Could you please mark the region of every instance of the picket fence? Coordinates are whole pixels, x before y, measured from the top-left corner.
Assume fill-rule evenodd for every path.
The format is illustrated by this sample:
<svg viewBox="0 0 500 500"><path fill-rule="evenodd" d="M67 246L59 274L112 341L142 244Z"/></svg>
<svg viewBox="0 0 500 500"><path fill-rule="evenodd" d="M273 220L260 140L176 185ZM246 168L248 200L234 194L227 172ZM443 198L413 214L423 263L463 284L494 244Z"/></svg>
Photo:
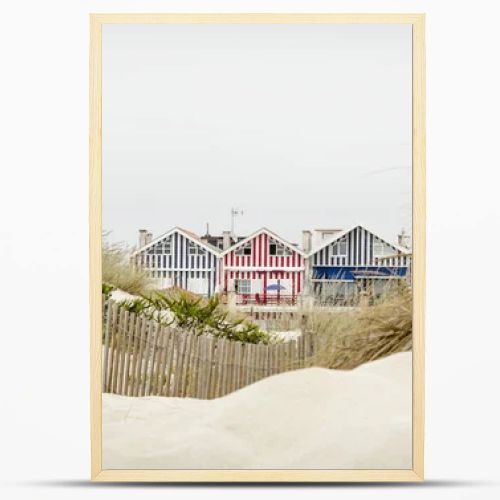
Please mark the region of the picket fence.
<svg viewBox="0 0 500 500"><path fill-rule="evenodd" d="M176 328L166 327L144 317L127 311L110 300L103 305L104 328L103 335L103 359L102 370L103 392L139 397L148 395L210 399L223 396L266 377L304 366L305 360L314 354L314 338L311 334L302 335L296 340L275 344L250 344L203 334L199 335Z"/></svg>

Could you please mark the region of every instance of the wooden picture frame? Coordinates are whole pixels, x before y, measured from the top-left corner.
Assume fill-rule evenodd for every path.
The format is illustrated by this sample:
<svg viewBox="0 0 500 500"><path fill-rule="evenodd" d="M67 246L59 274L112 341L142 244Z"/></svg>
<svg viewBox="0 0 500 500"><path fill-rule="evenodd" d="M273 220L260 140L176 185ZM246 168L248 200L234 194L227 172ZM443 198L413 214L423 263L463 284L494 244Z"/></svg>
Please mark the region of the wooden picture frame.
<svg viewBox="0 0 500 500"><path fill-rule="evenodd" d="M90 14L90 275L90 302L91 324L90 336L91 388L91 478L95 481L220 482L325 482L348 481L422 481L424 476L424 314L425 276L425 85L424 14L279 14L120 14ZM413 39L413 260L413 292L414 300L413 323L413 468L408 470L103 470L101 458L102 435L101 396L101 340L102 336L101 305L101 237L102 225L101 178L102 158L101 151L102 85L101 51L102 47L101 31L103 24L117 24L200 23L222 23L241 24L254 23L271 24L284 23L323 24L327 23L350 24L389 24L396 23L412 25Z"/></svg>

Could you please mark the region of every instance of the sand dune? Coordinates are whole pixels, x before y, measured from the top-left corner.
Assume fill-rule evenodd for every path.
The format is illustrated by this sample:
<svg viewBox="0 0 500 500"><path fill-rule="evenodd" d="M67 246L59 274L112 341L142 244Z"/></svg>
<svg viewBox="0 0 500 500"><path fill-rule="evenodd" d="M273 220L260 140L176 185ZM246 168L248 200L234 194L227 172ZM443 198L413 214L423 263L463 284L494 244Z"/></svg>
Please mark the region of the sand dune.
<svg viewBox="0 0 500 500"><path fill-rule="evenodd" d="M135 398L103 394L103 465L104 469L151 468L180 469L290 469L337 469L342 468L411 469L411 393L411 353L401 353L367 364L351 371L343 371L312 368L298 370L270 377L217 400L151 397Z"/></svg>

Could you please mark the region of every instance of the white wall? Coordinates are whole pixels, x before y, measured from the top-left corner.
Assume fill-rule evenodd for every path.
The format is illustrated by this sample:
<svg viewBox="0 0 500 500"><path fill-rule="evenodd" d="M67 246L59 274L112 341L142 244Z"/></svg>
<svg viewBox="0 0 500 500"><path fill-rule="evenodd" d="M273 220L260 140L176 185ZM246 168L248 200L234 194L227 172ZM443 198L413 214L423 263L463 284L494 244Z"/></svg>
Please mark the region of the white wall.
<svg viewBox="0 0 500 500"><path fill-rule="evenodd" d="M20 0L2 5L0 121L1 125L0 248L2 311L1 331L2 411L0 466L7 498L163 497L173 491L155 487L131 488L88 487L83 483L89 476L89 407L87 235L88 11L132 11L426 11L428 15L428 262L426 474L431 483L424 488L342 487L342 498L453 498L498 498L498 484L483 483L498 475L500 405L498 394L500 343L497 294L500 274L495 257L500 244L500 210L498 201L499 125L498 2L390 1L202 1L59 1L29 2ZM326 498L339 492L319 487L312 490L273 488L276 498L298 498L303 495ZM176 490L175 497L233 498L235 489ZM491 263L466 266L464 258L489 250ZM236 493L241 498L250 498L267 490L246 489Z"/></svg>

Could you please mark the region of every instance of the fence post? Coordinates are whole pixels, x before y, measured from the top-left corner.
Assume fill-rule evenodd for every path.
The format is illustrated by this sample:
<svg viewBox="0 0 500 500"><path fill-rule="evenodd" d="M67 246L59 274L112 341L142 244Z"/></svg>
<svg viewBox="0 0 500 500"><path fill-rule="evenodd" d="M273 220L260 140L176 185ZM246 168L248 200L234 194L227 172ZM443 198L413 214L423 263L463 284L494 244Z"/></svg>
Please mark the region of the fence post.
<svg viewBox="0 0 500 500"><path fill-rule="evenodd" d="M212 372L212 367L213 345L213 337L207 337L206 350L207 348L206 355L207 353L206 367L204 371L205 376L204 385L204 392L203 396L205 400L209 398L209 391Z"/></svg>
<svg viewBox="0 0 500 500"><path fill-rule="evenodd" d="M182 371L184 359L184 355L186 347L187 336L184 334L178 343L177 342L178 347L175 354L174 371L174 388L172 396L176 397L180 396Z"/></svg>
<svg viewBox="0 0 500 500"><path fill-rule="evenodd" d="M133 391L133 395L137 396L141 395L142 379L142 371L144 352L145 350L147 322L145 317L141 317L140 323L140 327L139 350L137 354L137 359Z"/></svg>
<svg viewBox="0 0 500 500"><path fill-rule="evenodd" d="M125 311L121 308L120 308L117 315L115 324L114 333L114 350L112 371L111 390L112 393L117 393L117 389L118 371L120 356L121 349L121 330L123 322L124 313Z"/></svg>
<svg viewBox="0 0 500 500"><path fill-rule="evenodd" d="M173 392L174 388L172 385L172 374L176 372L174 372L174 364L175 360L174 358L178 339L177 338L177 331L170 329L170 336L168 344L169 348L167 354L166 364L165 371L165 387L164 396L171 396Z"/></svg>
<svg viewBox="0 0 500 500"><path fill-rule="evenodd" d="M131 346L131 350L130 354L131 358L131 362L129 364L129 381L126 394L128 396L134 396L134 389L137 360L138 355L137 354L139 344L139 340L141 319L140 315L135 315L135 320L132 326L133 330L133 342Z"/></svg>
<svg viewBox="0 0 500 500"><path fill-rule="evenodd" d="M108 364L109 344L110 340L111 316L111 304L108 300L106 305L105 303L104 311L106 311L106 321L104 335L103 361L102 372L102 392L107 392L107 380Z"/></svg>

